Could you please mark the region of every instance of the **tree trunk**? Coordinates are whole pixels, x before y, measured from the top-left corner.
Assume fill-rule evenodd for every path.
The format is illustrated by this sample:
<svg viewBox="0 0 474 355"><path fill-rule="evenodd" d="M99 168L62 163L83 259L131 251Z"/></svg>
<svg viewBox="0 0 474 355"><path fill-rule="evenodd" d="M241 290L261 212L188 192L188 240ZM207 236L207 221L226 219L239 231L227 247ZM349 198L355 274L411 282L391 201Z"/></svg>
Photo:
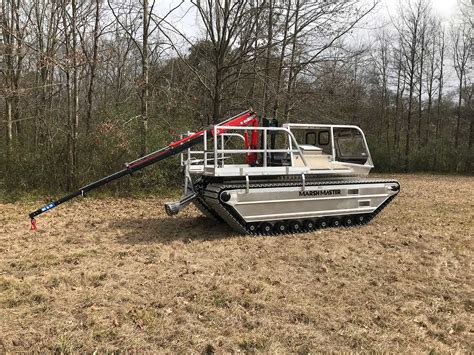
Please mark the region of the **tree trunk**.
<svg viewBox="0 0 474 355"><path fill-rule="evenodd" d="M459 82L458 96L457 115L455 133L455 148L457 151L459 144L460 125L461 119L462 99L463 79L464 71L462 70L460 71Z"/></svg>
<svg viewBox="0 0 474 355"><path fill-rule="evenodd" d="M468 148L470 153L472 153L472 150L474 138L474 114L471 114L470 117L470 126L469 133ZM472 165L472 161L469 161L469 164Z"/></svg>
<svg viewBox="0 0 474 355"><path fill-rule="evenodd" d="M22 63L24 58L24 54L22 50L23 32L20 25L20 0L16 1L12 0L12 25L11 27L15 34L15 56L16 60L14 70L12 74L13 82L13 97L12 99L13 103L12 107L13 115L13 121L15 122L15 126L17 141L21 144L23 144L24 140L20 139L21 133L21 126L20 97L19 93L20 91L20 83L22 71Z"/></svg>
<svg viewBox="0 0 474 355"><path fill-rule="evenodd" d="M93 48L92 59L90 65L90 77L89 86L87 94L87 98L88 106L87 104L86 123L86 135L89 135L91 126L93 105L94 95L94 83L96 72L98 52L99 28L100 2L99 0L95 0L95 20L93 34Z"/></svg>
<svg viewBox="0 0 474 355"><path fill-rule="evenodd" d="M64 33L64 46L66 62L64 66L66 81L65 85L66 87L66 93L67 137L67 164L66 185L66 189L69 190L73 187L74 171L74 129L73 116L71 78L71 70L69 60L71 53L71 35L69 29L68 23L67 2L62 2L62 17Z"/></svg>
<svg viewBox="0 0 474 355"><path fill-rule="evenodd" d="M300 5L300 0L297 0L296 3L295 13L294 32L292 42L292 49L289 66L288 82L287 83L286 98L284 110L285 121L289 122L290 105L292 93L293 83L296 82L296 74L294 66L295 66L296 51L297 43L298 35L297 37Z"/></svg>
<svg viewBox="0 0 474 355"><path fill-rule="evenodd" d="M408 65L409 67L409 93L408 108L407 119L405 153L405 171L409 171L409 155L410 151L411 123L413 103L414 87L415 65L416 67L415 58L418 26L416 24L412 38L410 52L410 57Z"/></svg>
<svg viewBox="0 0 474 355"><path fill-rule="evenodd" d="M282 46L280 54L278 71L277 72L276 86L276 91L274 103L273 108L273 118L277 119L278 115L279 103L280 94L281 90L281 84L283 73L283 69L285 54L287 43L288 34L289 26L289 22L291 7L291 0L288 0L286 16L285 20L283 37L282 42Z"/></svg>
<svg viewBox="0 0 474 355"><path fill-rule="evenodd" d="M257 75L259 71L258 64L260 59L257 54L258 54L257 50L258 46L258 41L260 34L260 28L258 18L258 14L257 17L256 24L253 43L253 47L255 48L252 63L252 69L253 73L252 78L252 83L250 89L247 94L246 101L252 103L256 102L255 97L255 90L257 79ZM237 92L240 81L240 74L244 66L243 63L239 65L239 76L236 80L236 83L232 97L236 97L235 93ZM262 115L265 115L265 92L266 88L264 86L263 105ZM256 2L256 8L260 7L258 0ZM234 104L232 102L231 106ZM250 105L253 106L253 104Z"/></svg>
<svg viewBox="0 0 474 355"><path fill-rule="evenodd" d="M6 157L7 169L9 169L12 151L13 149L12 145L13 141L13 128L12 105L12 91L13 71L14 67L13 60L13 50L15 38L12 34L14 30L13 25L13 15L14 11L13 9L14 5L11 0L7 0L2 3L2 25L7 29L1 33L3 33L3 42L5 46L4 53L5 51L5 66L6 70L5 77L7 91L5 97L6 128Z"/></svg>
<svg viewBox="0 0 474 355"><path fill-rule="evenodd" d="M7 159L7 170L11 159L11 155L13 150L12 144L13 140L13 132L12 111L12 106L11 99L7 97L5 100L6 102L6 113L7 119L6 126L6 137Z"/></svg>
<svg viewBox="0 0 474 355"><path fill-rule="evenodd" d="M422 26L424 26L422 30L421 37L421 55L419 60L420 66L419 86L418 99L418 119L417 138L417 142L418 144L417 149L420 150L421 148L421 137L422 115L422 101L423 79L423 73L425 45L425 25Z"/></svg>
<svg viewBox="0 0 474 355"><path fill-rule="evenodd" d="M439 137L441 121L441 107L443 95L443 80L444 68L443 70L444 62L444 55L445 49L444 36L444 32L443 30L441 35L440 50L440 70L438 79L439 85L438 91L437 106L436 120L435 129L435 151L433 164L433 168L437 170L437 166L439 151Z"/></svg>
<svg viewBox="0 0 474 355"><path fill-rule="evenodd" d="M397 85L395 101L395 112L394 133L393 144L394 148L396 147L398 154L399 148L398 144L399 140L399 129L398 131L399 125L399 114L400 110L401 92L401 81L402 77L401 76L402 71L401 54L397 63Z"/></svg>
<svg viewBox="0 0 474 355"><path fill-rule="evenodd" d="M385 139L386 139L387 152L390 152L390 117L387 111L388 111L389 105L390 105L389 98L387 83L387 71L388 61L386 57L387 55L386 51L385 49L383 56L383 93L382 97L383 103L383 115L385 119L386 125L385 129L386 131Z"/></svg>
<svg viewBox="0 0 474 355"><path fill-rule="evenodd" d="M267 43L265 63L265 75L263 93L263 116L266 117L268 113L269 97L268 90L269 92L270 69L271 51L273 35L273 1L269 0L269 11L268 20L267 27L268 25Z"/></svg>
<svg viewBox="0 0 474 355"><path fill-rule="evenodd" d="M143 84L142 82L141 105L142 126L141 133L141 148L140 148L142 156L146 155L147 151L148 141L148 111L149 89L149 53L148 46L149 32L148 34L149 26L149 21L150 17L148 5L148 0L143 0L143 32L142 43L143 41L142 50L142 76Z"/></svg>
<svg viewBox="0 0 474 355"><path fill-rule="evenodd" d="M409 92L408 110L407 117L406 137L405 152L405 171L409 171L409 163L410 143L411 121L412 114L413 92L413 75L410 75Z"/></svg>
<svg viewBox="0 0 474 355"><path fill-rule="evenodd" d="M427 145L429 141L430 131L432 123L433 96L434 92L434 86L433 88L435 77L436 45L435 39L430 40L432 45L431 51L429 55L430 62L429 75L427 75L428 104L427 109L427 116L425 134L424 140L424 144ZM435 30L433 33L436 34Z"/></svg>
<svg viewBox="0 0 474 355"><path fill-rule="evenodd" d="M223 73L221 68L220 67L220 62L219 60L217 66L216 64L215 82L214 86L213 103L213 115L212 113L213 120L213 124L217 124L218 123L221 116L222 89L222 79Z"/></svg>
<svg viewBox="0 0 474 355"><path fill-rule="evenodd" d="M71 24L72 30L72 49L73 79L73 111L72 134L72 166L73 182L75 179L76 169L78 160L77 151L79 124L79 94L78 71L79 71L77 59L78 59L77 46L77 11L76 0L71 0L72 12Z"/></svg>
<svg viewBox="0 0 474 355"><path fill-rule="evenodd" d="M472 109L471 108L470 113L469 133L468 142L467 159L466 166L466 172L470 174L474 173L473 172L473 170L474 162L473 164L474 156L473 142L474 138L474 113Z"/></svg>
<svg viewBox="0 0 474 355"><path fill-rule="evenodd" d="M430 127L432 119L432 110L433 92L434 70L434 44L433 46L432 52L430 59L430 71L428 76L427 74L427 85L428 95L427 114L425 134L424 145L428 144Z"/></svg>

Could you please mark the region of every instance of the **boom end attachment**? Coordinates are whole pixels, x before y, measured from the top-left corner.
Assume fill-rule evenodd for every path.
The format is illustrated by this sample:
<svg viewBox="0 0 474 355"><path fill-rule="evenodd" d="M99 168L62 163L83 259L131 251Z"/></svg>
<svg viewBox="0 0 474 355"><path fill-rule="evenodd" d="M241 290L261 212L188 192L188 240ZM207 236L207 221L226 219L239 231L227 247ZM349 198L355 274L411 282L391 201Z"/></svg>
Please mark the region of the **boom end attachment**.
<svg viewBox="0 0 474 355"><path fill-rule="evenodd" d="M193 200L197 197L197 193L193 192L183 197L179 200L180 201L165 204L165 210L167 214L167 215L172 216L178 214L180 210L189 204Z"/></svg>
<svg viewBox="0 0 474 355"><path fill-rule="evenodd" d="M30 230L35 231L37 231L36 220L33 218L31 218L31 225Z"/></svg>

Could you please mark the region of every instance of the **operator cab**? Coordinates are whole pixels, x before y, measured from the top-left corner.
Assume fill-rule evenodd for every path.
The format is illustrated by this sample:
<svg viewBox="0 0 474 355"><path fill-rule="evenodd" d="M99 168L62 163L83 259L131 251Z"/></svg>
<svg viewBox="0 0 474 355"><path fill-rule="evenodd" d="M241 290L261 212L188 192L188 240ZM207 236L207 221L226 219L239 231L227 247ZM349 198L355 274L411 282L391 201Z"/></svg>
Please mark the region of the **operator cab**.
<svg viewBox="0 0 474 355"><path fill-rule="evenodd" d="M294 124L284 124L283 127L289 129L295 137L306 161L306 165L313 170L333 170L352 169L362 173L366 170L367 174L373 166L367 144L363 133L358 126L340 125ZM303 166L304 162L301 156L293 153L292 159L294 166Z"/></svg>
<svg viewBox="0 0 474 355"><path fill-rule="evenodd" d="M334 144L336 161L358 164L365 164L368 159L368 153L363 136L358 129L349 127L347 128L334 128ZM304 139L300 140L296 137L300 147L307 153L317 151L322 153L320 154L332 155L332 148L331 133L330 129L325 128L321 129L305 129L303 135Z"/></svg>

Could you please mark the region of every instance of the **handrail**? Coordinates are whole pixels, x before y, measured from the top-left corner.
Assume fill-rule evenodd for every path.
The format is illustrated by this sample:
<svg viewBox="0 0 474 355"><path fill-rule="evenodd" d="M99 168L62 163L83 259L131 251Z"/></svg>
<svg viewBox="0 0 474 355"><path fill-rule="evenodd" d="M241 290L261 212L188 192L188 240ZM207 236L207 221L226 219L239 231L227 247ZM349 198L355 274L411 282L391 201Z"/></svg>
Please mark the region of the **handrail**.
<svg viewBox="0 0 474 355"><path fill-rule="evenodd" d="M217 153L223 153L235 154L244 153L264 153L266 149L227 149L229 150L223 149L219 149L218 148ZM267 151L275 153L299 153L299 150L295 149L274 149L272 150L267 150Z"/></svg>
<svg viewBox="0 0 474 355"><path fill-rule="evenodd" d="M243 138L241 134L228 132L233 130L240 131L247 131L252 130L263 131L263 149L248 148L244 149L226 149L222 142L220 149L219 148L218 140L214 137L218 137L217 132L220 126L216 125L212 127L213 131L212 140L213 138L213 149L208 151L207 147L206 136L204 138L204 150L196 151L188 150L188 159L191 159L191 155L195 155L204 154L204 166L208 166L208 154L214 154L213 158L213 166L217 169L218 163L224 161L218 157L228 152L228 154L263 153L263 166L267 167L267 159L268 153L295 153L300 156L305 167L308 167L304 154L291 130L285 127L258 127L236 126L226 126L227 133L223 134L229 136L237 136ZM283 132L289 136L289 148L283 149L272 149L267 148L268 139L267 138L268 131Z"/></svg>

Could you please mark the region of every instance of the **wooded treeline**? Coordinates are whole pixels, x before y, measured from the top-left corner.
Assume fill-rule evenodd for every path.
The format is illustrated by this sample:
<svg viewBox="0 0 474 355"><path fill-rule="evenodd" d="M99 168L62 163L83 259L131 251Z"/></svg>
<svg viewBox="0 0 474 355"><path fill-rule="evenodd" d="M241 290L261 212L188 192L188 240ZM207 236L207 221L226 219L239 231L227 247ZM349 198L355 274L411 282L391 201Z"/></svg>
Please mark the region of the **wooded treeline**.
<svg viewBox="0 0 474 355"><path fill-rule="evenodd" d="M383 4L379 1L341 0L327 1L305 0L212 0L174 1L167 9L156 0L2 0L0 15L0 163L0 191L39 189L67 189L120 168L123 163L162 146L181 131L194 130L251 107L263 116L276 118L281 122L350 123L360 125L368 137L373 158L379 171L430 171L472 173L474 129L472 65L472 6L468 0L460 1L457 16L448 23L435 16L429 0L403 0L391 20L380 20L374 25L373 17ZM169 162L137 179L149 186L176 180L175 163ZM179 19L185 12L195 14L196 30L185 29Z"/></svg>

